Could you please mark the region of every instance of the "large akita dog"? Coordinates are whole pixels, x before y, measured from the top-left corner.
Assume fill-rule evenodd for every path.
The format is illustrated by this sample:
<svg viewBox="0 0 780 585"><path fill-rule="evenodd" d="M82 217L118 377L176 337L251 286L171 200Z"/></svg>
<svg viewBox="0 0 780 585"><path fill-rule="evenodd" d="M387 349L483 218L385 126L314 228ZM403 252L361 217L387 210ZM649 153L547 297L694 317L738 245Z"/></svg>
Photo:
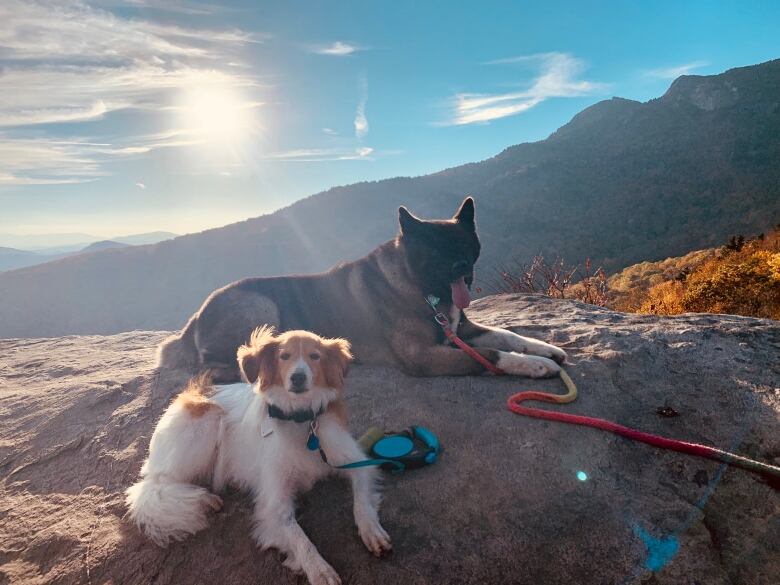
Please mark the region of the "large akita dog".
<svg viewBox="0 0 780 585"><path fill-rule="evenodd" d="M463 311L470 303L469 289L473 280L473 267L480 253L480 243L476 232L474 201L469 197L464 200L454 217L446 220L420 220L403 207L399 209L400 231L398 236L357 261L341 264L322 274L300 276L249 278L232 283L212 293L188 322L181 333L168 338L159 348L158 363L161 367L185 367L193 371L209 370L216 382L231 382L239 378L236 354L238 347L248 342L253 330L263 324L275 326L279 331L309 330L326 337L349 338L358 363L393 365L414 376L473 375L482 373L486 369L462 350L449 345L426 300L427 294L441 298L438 308L449 317L454 331L493 364L510 374L537 377L556 375L566 357L565 352L555 346L498 328L471 322Z"/></svg>

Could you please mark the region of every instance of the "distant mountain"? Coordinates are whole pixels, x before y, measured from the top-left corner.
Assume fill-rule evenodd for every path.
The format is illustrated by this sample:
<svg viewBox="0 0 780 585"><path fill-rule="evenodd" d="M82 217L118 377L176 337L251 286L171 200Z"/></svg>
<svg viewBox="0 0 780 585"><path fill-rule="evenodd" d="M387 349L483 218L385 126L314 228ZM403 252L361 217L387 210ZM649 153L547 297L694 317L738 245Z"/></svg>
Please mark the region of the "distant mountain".
<svg viewBox="0 0 780 585"><path fill-rule="evenodd" d="M125 243L120 242L111 240L103 240L90 244L81 250L82 253L86 253L118 248L123 248L131 246Z"/></svg>
<svg viewBox="0 0 780 585"><path fill-rule="evenodd" d="M130 245L141 245L152 244L179 236L175 233L164 231L154 231L145 233L105 238L84 233L58 233L25 235L0 233L0 247L4 246L25 251L33 251L52 255L78 251L92 243L100 241L113 241Z"/></svg>
<svg viewBox="0 0 780 585"><path fill-rule="evenodd" d="M124 244L131 245L143 245L152 244L178 237L178 234L162 231L158 231L154 232L151 232L127 236L111 238L113 241Z"/></svg>
<svg viewBox="0 0 780 585"><path fill-rule="evenodd" d="M28 251L5 247L0 247L0 271L23 267L38 263L38 256L36 253Z"/></svg>
<svg viewBox="0 0 780 585"><path fill-rule="evenodd" d="M211 290L244 276L320 271L337 262L358 257L396 233L396 208L403 203L423 217L449 216L466 193L475 195L483 253L477 278L514 257L525 258L537 253L560 253L571 263L590 257L612 272L639 261L660 259L719 244L731 233L759 233L780 220L780 59L711 76L684 76L676 80L663 97L644 103L616 98L590 106L545 140L513 146L490 159L415 178L399 178L335 188L300 201L273 214L152 245L103 251L0 274L0 336L47 336L180 327Z"/></svg>
<svg viewBox="0 0 780 585"><path fill-rule="evenodd" d="M146 233L121 237L110 240L102 240L83 234L58 234L34 236L17 236L6 234L0 234L0 240L17 240L29 244L40 243L46 241L57 241L57 238L65 238L58 240L61 242L69 238L84 237L96 239L90 243L83 243L40 248L23 249L5 248L0 247L0 272L42 264L77 254L115 248L154 243L178 236L170 232L150 232Z"/></svg>
<svg viewBox="0 0 780 585"><path fill-rule="evenodd" d="M67 233L33 234L24 235L0 233L0 246L4 246L22 250L37 251L45 249L61 248L65 247L70 248L77 249L81 248L89 243L103 239L99 237L84 233L72 233Z"/></svg>

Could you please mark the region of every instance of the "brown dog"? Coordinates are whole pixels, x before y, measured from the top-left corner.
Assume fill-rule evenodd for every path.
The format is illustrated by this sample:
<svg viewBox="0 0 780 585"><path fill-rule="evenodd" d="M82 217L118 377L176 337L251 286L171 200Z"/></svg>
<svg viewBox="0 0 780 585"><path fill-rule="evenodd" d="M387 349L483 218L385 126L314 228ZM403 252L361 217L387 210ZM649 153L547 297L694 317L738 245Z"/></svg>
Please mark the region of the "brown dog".
<svg viewBox="0 0 780 585"><path fill-rule="evenodd" d="M310 330L324 336L350 339L358 362L398 366L411 375L422 376L480 374L485 368L460 350L448 344L425 299L428 294L441 298L438 308L449 316L454 330L488 360L510 374L538 377L556 375L567 354L555 346L501 329L472 323L463 311L470 303L469 288L473 280L473 267L481 251L476 230L474 200L468 197L452 219L427 221L416 218L404 206L399 209L400 231L398 236L357 261L339 265L324 273L314 275L244 279L228 285L211 294L180 333L167 339L159 348L158 362L161 367L186 367L192 371L209 370L216 380L224 382L238 380L239 374L235 358L237 348L247 342L254 328L265 323L282 331L298 329Z"/></svg>

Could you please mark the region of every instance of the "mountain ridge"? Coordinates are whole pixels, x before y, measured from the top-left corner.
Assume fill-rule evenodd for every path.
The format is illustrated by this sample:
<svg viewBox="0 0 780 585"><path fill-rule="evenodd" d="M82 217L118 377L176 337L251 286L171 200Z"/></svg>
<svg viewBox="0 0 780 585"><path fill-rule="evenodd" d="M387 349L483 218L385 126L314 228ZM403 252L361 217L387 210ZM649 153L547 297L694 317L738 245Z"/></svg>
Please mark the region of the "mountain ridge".
<svg viewBox="0 0 780 585"><path fill-rule="evenodd" d="M177 237L177 235L170 232L156 231L108 239L99 239L93 236L86 236L95 239L75 244L62 245L39 248L28 248L0 247L0 272L20 269L47 263L83 253L90 253L112 248L149 244ZM50 236L44 234L37 236L16 236L21 242L26 238L41 238L61 236L78 236L87 234L54 234ZM0 235L0 239L15 237L8 234Z"/></svg>
<svg viewBox="0 0 780 585"><path fill-rule="evenodd" d="M149 246L106 251L0 275L0 293L9 301L0 307L0 336L45 336L75 333L109 333L131 329L171 329L180 327L210 291L241 277L321 271L336 263L361 256L396 233L396 206L404 204L421 217L448 217L467 193L477 198L477 219L484 246L477 279L514 257L526 258L537 253L564 255L571 263L589 258L613 271L637 262L679 255L694 249L715 245L732 233L756 233L766 229L780 217L780 59L711 76L685 76L676 80L662 97L642 103L617 97L592 105L542 141L511 146L491 158L418 177L400 177L337 187L304 198L271 214Z"/></svg>

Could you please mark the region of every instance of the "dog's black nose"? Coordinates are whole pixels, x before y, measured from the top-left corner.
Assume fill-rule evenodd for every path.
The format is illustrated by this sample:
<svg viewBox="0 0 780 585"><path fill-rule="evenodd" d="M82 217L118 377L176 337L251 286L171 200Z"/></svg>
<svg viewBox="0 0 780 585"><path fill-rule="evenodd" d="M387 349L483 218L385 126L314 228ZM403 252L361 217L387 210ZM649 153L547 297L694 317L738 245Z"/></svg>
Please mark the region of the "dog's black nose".
<svg viewBox="0 0 780 585"><path fill-rule="evenodd" d="M460 260L455 262L452 266L452 270L456 272L462 271L468 269L470 265L468 261L464 260Z"/></svg>
<svg viewBox="0 0 780 585"><path fill-rule="evenodd" d="M307 377L304 371L296 371L290 376L290 380L294 388L300 388L304 386L306 382Z"/></svg>

